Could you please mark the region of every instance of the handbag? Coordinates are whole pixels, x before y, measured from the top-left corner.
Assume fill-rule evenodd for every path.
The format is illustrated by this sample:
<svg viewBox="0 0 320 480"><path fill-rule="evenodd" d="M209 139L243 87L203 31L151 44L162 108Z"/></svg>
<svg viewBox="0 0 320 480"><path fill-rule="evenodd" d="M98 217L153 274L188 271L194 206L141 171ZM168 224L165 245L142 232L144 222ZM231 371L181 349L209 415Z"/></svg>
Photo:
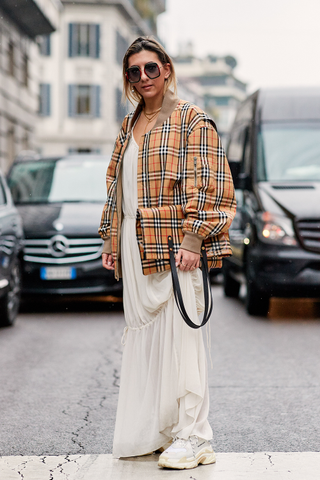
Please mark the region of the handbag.
<svg viewBox="0 0 320 480"><path fill-rule="evenodd" d="M174 295L177 306L180 313L187 325L193 329L197 329L205 325L208 321L211 315L213 306L212 292L211 292L207 258L206 249L203 241L201 248L202 258L202 273L204 290L204 294L205 306L203 319L200 325L196 324L191 320L186 311L183 300L175 262L175 258L174 253L172 236L168 236L169 258L170 263L173 286Z"/></svg>

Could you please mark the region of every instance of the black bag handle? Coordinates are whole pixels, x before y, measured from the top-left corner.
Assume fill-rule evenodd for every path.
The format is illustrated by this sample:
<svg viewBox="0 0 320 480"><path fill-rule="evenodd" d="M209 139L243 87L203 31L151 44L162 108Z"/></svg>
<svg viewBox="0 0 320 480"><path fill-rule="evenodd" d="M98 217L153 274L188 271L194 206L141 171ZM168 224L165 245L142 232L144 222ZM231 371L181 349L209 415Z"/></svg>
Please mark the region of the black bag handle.
<svg viewBox="0 0 320 480"><path fill-rule="evenodd" d="M172 277L173 287L174 294L177 306L181 315L188 326L192 328L197 329L205 325L208 321L211 315L213 306L212 294L210 286L210 282L207 259L206 250L203 242L201 248L202 258L202 273L204 289L204 294L205 306L203 319L200 325L195 324L190 318L187 313L184 304L182 296L177 272L177 268L175 264L175 258L173 248L173 241L171 236L168 236L169 257Z"/></svg>

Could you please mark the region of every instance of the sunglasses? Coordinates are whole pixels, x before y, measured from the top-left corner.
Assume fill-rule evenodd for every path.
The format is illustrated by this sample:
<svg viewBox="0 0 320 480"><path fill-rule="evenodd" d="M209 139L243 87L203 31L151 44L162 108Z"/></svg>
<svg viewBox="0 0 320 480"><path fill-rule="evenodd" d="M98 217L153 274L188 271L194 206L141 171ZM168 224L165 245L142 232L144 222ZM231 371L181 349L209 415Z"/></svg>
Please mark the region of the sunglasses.
<svg viewBox="0 0 320 480"><path fill-rule="evenodd" d="M144 67L144 72L148 78L153 79L158 78L160 75L160 69L163 66L159 67L159 65L155 62L148 62ZM137 83L140 81L142 73L140 68L137 66L132 66L126 70L126 77L129 83Z"/></svg>

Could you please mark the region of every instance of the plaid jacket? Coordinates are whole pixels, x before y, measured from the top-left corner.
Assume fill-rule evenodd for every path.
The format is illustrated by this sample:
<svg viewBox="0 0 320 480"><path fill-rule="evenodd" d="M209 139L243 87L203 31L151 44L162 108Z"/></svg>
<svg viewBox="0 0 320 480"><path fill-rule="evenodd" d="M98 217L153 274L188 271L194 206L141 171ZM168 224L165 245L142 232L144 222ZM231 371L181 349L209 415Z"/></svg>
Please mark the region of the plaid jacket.
<svg viewBox="0 0 320 480"><path fill-rule="evenodd" d="M210 267L221 267L222 257L231 255L228 233L229 227L235 214L236 204L231 173L213 121L200 108L176 98L172 91L167 91L156 123L152 130L141 137L139 146L137 179L138 185L137 240L140 251L143 271L145 275L170 269L167 240L168 234L173 236L175 254L180 247L198 253L204 239ZM103 210L99 233L105 241L104 253L112 253L115 262L115 275L117 279L121 276L120 257L120 235L122 216L122 177L121 172L122 160L132 132L132 127L141 111L141 104L136 110L125 117L121 130L117 138L106 176L107 184L107 200Z"/></svg>

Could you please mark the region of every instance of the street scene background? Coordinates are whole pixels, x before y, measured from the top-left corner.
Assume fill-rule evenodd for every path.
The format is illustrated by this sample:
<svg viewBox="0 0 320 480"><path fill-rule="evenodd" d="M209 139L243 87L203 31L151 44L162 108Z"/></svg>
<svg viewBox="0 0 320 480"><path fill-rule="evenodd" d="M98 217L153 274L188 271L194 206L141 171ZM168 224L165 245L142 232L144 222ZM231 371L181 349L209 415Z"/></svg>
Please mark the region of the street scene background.
<svg viewBox="0 0 320 480"><path fill-rule="evenodd" d="M215 120L224 148L231 144L233 123L242 103L258 89L304 88L304 99L295 112L303 110L305 98L310 97L308 106L315 118L305 141L289 151L288 170L295 150L300 154L302 171L310 151L316 160L299 187L270 186L277 209L282 187L288 203L275 215L267 215L258 241L268 246L276 234L277 246L299 250L304 264L299 263L294 275L307 268L300 285L289 298L269 294L259 315L259 302L247 304L253 281L260 281L264 273L288 266L288 277L282 279L282 285L288 281L294 260L273 250L253 280L248 269L211 275L215 307L208 327L203 331L209 371L210 415L214 450L219 453L288 452L320 452L320 391L319 346L320 340L319 181L320 70L316 64L319 57L319 1L311 0L254 1L174 0L77 1L73 0L15 0L0 1L0 427L0 457L19 457L13 470L21 479L20 456L37 456L44 465L46 456L97 455L111 454L119 387L121 380L122 336L125 325L122 301L122 285L101 267L102 241L97 232L106 195L105 174L123 117L135 107L122 99L122 57L135 37L148 34L160 40L173 58L178 80L178 96L200 106ZM245 177L236 192L239 210L247 215L233 223L234 258L254 244L254 238L243 199L257 191ZM246 163L250 127L234 131L236 157L229 160ZM305 222L314 222L305 240L302 229L285 216L295 202L302 208ZM275 147L292 143L276 138ZM60 470L50 480L65 479ZM312 480L317 477L299 475L299 480ZM263 223L260 209L254 218ZM294 141L303 137L292 132ZM253 125L255 116L245 120Z"/></svg>

